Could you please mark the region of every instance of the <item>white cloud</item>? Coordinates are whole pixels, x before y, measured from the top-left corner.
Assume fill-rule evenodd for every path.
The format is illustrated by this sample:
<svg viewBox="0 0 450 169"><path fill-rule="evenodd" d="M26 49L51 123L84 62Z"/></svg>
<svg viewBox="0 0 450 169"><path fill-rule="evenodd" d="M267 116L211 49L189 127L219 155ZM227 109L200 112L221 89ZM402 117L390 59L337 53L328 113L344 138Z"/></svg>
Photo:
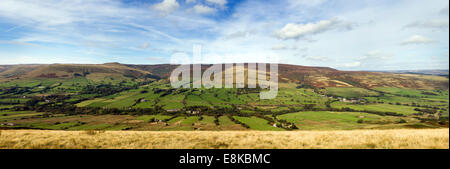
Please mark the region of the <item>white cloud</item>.
<svg viewBox="0 0 450 169"><path fill-rule="evenodd" d="M405 40L401 43L402 45L417 44L424 44L433 43L437 42L429 38L419 35L414 35Z"/></svg>
<svg viewBox="0 0 450 169"><path fill-rule="evenodd" d="M216 4L221 6L225 6L227 4L227 0L207 0L205 1L211 3Z"/></svg>
<svg viewBox="0 0 450 169"><path fill-rule="evenodd" d="M151 7L154 9L160 12L160 14L165 15L167 15L171 13L176 10L179 6L179 3L175 0L164 0L160 3L158 3Z"/></svg>
<svg viewBox="0 0 450 169"><path fill-rule="evenodd" d="M305 36L312 35L320 33L345 26L346 28L350 28L352 26L348 24L343 24L339 21L336 19L332 19L330 20L322 20L314 23L300 24L290 23L284 26L281 30L276 32L276 36L279 38L284 40L289 39L298 39Z"/></svg>
<svg viewBox="0 0 450 169"><path fill-rule="evenodd" d="M431 28L444 29L448 29L449 27L449 20L447 19L432 19L434 20L426 21L419 21L406 25L405 28L412 28L416 27L421 28Z"/></svg>
<svg viewBox="0 0 450 169"><path fill-rule="evenodd" d="M342 67L349 68L353 68L361 66L361 62L353 62L349 63L345 63L340 66Z"/></svg>
<svg viewBox="0 0 450 169"><path fill-rule="evenodd" d="M328 62L332 60L333 59L327 58L329 57L319 56L305 56L305 59L317 62Z"/></svg>
<svg viewBox="0 0 450 169"><path fill-rule="evenodd" d="M198 14L208 14L215 13L217 10L215 8L207 7L209 6L199 5L195 5L193 8L194 12Z"/></svg>
<svg viewBox="0 0 450 169"><path fill-rule="evenodd" d="M360 61L364 61L366 62L373 61L377 61L384 60L388 59L392 57L392 55L390 54L385 53L378 50L373 50L375 51L370 51L365 55L357 59Z"/></svg>

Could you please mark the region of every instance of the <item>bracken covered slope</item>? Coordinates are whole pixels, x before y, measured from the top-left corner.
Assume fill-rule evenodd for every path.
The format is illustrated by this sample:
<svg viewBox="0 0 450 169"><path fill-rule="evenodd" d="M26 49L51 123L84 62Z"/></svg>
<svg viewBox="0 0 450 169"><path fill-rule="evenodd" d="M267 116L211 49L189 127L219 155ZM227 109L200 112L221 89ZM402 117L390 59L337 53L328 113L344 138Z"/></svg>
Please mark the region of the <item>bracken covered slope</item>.
<svg viewBox="0 0 450 169"><path fill-rule="evenodd" d="M409 88L420 89L448 89L449 85L449 81L448 77L424 75L412 74L401 74L377 72L351 71L342 71L325 67L313 67L293 65L283 64L278 65L279 82L291 82L305 84L315 87L360 87L364 88L387 87ZM175 65L127 65L131 67L148 71L162 78L168 78L170 74L177 66ZM203 70L211 65L202 65Z"/></svg>
<svg viewBox="0 0 450 169"><path fill-rule="evenodd" d="M423 89L444 89L448 90L449 85L449 81L448 77L425 75L376 72L352 71L342 71L325 67L315 67L281 64L278 67L279 82L286 82L297 83L317 87L360 87L365 88L388 87ZM160 64L162 65L128 65L116 63L109 63L105 64L62 64L40 65L14 65L0 66L0 81L8 80L32 78L72 78L78 76L88 76L97 78L112 77L141 78L148 78L165 79L169 77L172 71L178 67L178 65ZM212 65L202 65L202 71L203 71ZM244 71L248 72L247 64Z"/></svg>

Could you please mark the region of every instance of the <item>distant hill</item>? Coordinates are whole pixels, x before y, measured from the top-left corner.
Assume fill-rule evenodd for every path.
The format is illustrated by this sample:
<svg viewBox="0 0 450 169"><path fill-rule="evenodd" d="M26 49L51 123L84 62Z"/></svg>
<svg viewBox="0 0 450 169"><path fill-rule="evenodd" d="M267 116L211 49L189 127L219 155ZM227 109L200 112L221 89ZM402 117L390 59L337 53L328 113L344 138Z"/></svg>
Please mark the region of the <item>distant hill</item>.
<svg viewBox="0 0 450 169"><path fill-rule="evenodd" d="M312 67L295 65L279 64L279 81L295 83L313 87L360 87L365 88L388 87L423 89L448 89L449 85L448 72L446 77L434 75L441 75L446 72L432 71L424 72L420 73L407 71L405 72L379 72L357 71L342 71L326 67ZM128 79L132 78L137 79L144 78L167 79L172 71L178 67L178 65L160 64L162 65L134 65L115 63L108 63L104 64L62 64L40 65L12 65L0 66L0 81L7 79L7 80L33 78L73 78L78 76L82 76L91 79L101 79L108 77L119 79ZM212 65L202 65L202 70L205 70ZM247 66L245 71L248 72Z"/></svg>
<svg viewBox="0 0 450 169"><path fill-rule="evenodd" d="M414 74L431 75L444 76L448 77L449 75L449 70L435 69L433 70L404 70L388 71L381 71L383 72L400 73L410 74Z"/></svg>
<svg viewBox="0 0 450 169"><path fill-rule="evenodd" d="M448 89L449 85L449 81L448 77L442 77L430 75L408 74L397 74L386 72L351 71L342 71L326 67L314 67L284 64L280 64L278 68L280 82L290 82L303 84L312 86L313 87L360 87L364 88L387 87L412 88L417 89ZM127 65L130 67L148 71L162 78L168 78L170 74L178 65L169 65ZM203 70L209 67L211 65L202 65Z"/></svg>
<svg viewBox="0 0 450 169"><path fill-rule="evenodd" d="M151 73L143 70L137 69L132 68L121 64L115 63L109 63L107 64L62 64L40 65L22 65L0 66L0 77L4 79L15 79L38 78L65 78L84 77L88 77L92 79L98 78L111 77L126 79L127 78L144 78L152 75Z"/></svg>

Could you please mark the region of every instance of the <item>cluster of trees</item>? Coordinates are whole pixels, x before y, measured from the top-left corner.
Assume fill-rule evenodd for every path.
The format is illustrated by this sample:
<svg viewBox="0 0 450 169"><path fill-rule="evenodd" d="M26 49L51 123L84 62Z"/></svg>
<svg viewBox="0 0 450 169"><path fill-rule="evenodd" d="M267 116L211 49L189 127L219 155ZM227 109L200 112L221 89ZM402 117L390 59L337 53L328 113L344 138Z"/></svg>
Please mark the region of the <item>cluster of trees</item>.
<svg viewBox="0 0 450 169"><path fill-rule="evenodd" d="M303 111L325 111L344 112L363 112L372 114L376 114L382 116L395 116L400 117L405 116L405 115L393 112L370 111L368 110L358 110L347 107L339 108L333 108L329 107L325 108L321 108L313 107L316 105L311 104L307 104L300 108L296 108L290 107L289 110L284 110L277 112L271 112L270 110L260 111L264 114L271 114L274 116L276 116L284 114L293 113Z"/></svg>
<svg viewBox="0 0 450 169"><path fill-rule="evenodd" d="M259 93L263 90L258 86L255 88L248 88L247 84L246 87L242 88L238 88L236 94L244 94L255 93Z"/></svg>
<svg viewBox="0 0 450 169"><path fill-rule="evenodd" d="M277 127L287 129L287 130L298 129L296 125L293 123L288 122L285 120L281 119L277 119L276 115L272 114L272 116L273 118L266 116L262 114L257 113L253 116L264 119L269 122L266 123L270 125L276 124Z"/></svg>
<svg viewBox="0 0 450 169"><path fill-rule="evenodd" d="M440 116L439 119L428 117L414 117L419 120L423 123L427 123L436 124L436 123L440 125L447 126L448 128L449 121L449 117L444 117Z"/></svg>
<svg viewBox="0 0 450 169"><path fill-rule="evenodd" d="M234 105L231 107L219 107L201 106L189 106L185 108L185 110L186 111L194 111L198 112L202 115L207 115L211 116L231 114L238 115L242 115L242 114L239 109L235 106ZM180 110L183 111L184 111L184 110Z"/></svg>
<svg viewBox="0 0 450 169"><path fill-rule="evenodd" d="M16 105L21 104L20 100L14 100L16 101L10 100L12 101L0 101L0 105Z"/></svg>
<svg viewBox="0 0 450 169"><path fill-rule="evenodd" d="M375 91L381 94L381 96L385 96L383 95L388 94L402 97L415 98L428 98L428 96L420 96L414 95L404 94L388 93L381 91L372 90ZM422 91L421 94L426 95L433 96L437 96L438 94L426 91ZM437 91L438 93L442 93L441 91Z"/></svg>
<svg viewBox="0 0 450 169"><path fill-rule="evenodd" d="M430 114L434 114L438 112L438 110L434 109L425 109L415 108L414 110L416 111L425 113Z"/></svg>
<svg viewBox="0 0 450 169"><path fill-rule="evenodd" d="M17 111L27 111L46 112L52 114L80 115L82 114L89 115L103 115L107 114L116 115L153 115L163 113L168 113L160 106L156 106L153 108L135 108L125 109L111 108L89 107L78 107L74 105L70 104L56 104L52 103L44 104L39 104L38 100L33 99L29 101L25 104L26 105L13 107L12 110Z"/></svg>
<svg viewBox="0 0 450 169"><path fill-rule="evenodd" d="M163 93L159 96L162 97L172 94L181 94L187 92L189 92L189 94L193 94L191 93L198 90L196 89L187 89L183 88L177 89L172 88L168 89L153 88L153 92L156 94L158 94Z"/></svg>
<svg viewBox="0 0 450 169"><path fill-rule="evenodd" d="M13 86L15 87L11 87L2 89L3 95L11 94L14 95L22 95L28 93L30 93L33 88L31 87L21 87Z"/></svg>
<svg viewBox="0 0 450 169"><path fill-rule="evenodd" d="M178 115L175 115L171 117L162 121L166 122L170 122L169 121L174 119L178 117Z"/></svg>
<svg viewBox="0 0 450 169"><path fill-rule="evenodd" d="M145 81L143 82L138 82L135 84L130 86L126 86L121 83L119 83L119 85L106 84L92 85L88 85L81 90L80 94L97 94L98 96L99 97L106 96L122 92L123 91L135 89L138 89L139 86L146 85L151 83L154 81Z"/></svg>
<svg viewBox="0 0 450 169"><path fill-rule="evenodd" d="M276 126L289 130L298 129L298 127L293 123L287 121L283 119L277 119L277 120L279 123L280 124ZM274 118L276 118L275 116Z"/></svg>
<svg viewBox="0 0 450 169"><path fill-rule="evenodd" d="M162 78L160 77L155 75L149 74L148 74L143 78L147 79L148 78L152 79L159 80Z"/></svg>
<svg viewBox="0 0 450 169"><path fill-rule="evenodd" d="M426 91L422 91L421 94L425 95L438 96L438 94L431 92Z"/></svg>
<svg viewBox="0 0 450 169"><path fill-rule="evenodd" d="M299 89L303 88L306 89L316 89L315 87L310 84L306 81L303 79L305 79L304 75L302 75L298 78L300 78L300 82L297 82L297 84L296 88Z"/></svg>
<svg viewBox="0 0 450 169"><path fill-rule="evenodd" d="M42 86L42 83L40 83L34 86L26 87L24 87L14 86L1 89L0 88L0 92L4 92L1 94L5 95L9 94L14 95L20 95L36 93L46 93L51 89L58 87L62 85L62 83L59 83L55 85L49 86ZM42 87L39 89L41 90L35 91L32 90L38 87Z"/></svg>
<svg viewBox="0 0 450 169"><path fill-rule="evenodd" d="M403 103L397 102L396 103L388 102L388 104L393 105L395 104L396 105L410 106L415 107L420 107L428 109L433 109L437 111L438 110L442 110L444 111L448 109L444 108L440 108L436 106L424 105L420 105L414 102L410 103L412 104L407 103ZM383 104L386 102L380 101L374 101L371 103L376 103ZM418 111L421 109L416 110L416 109L414 110ZM446 103L445 101L444 103Z"/></svg>
<svg viewBox="0 0 450 169"><path fill-rule="evenodd" d="M215 122L216 126L219 126L220 125L219 118L221 116L218 115L213 116L215 117L214 124Z"/></svg>
<svg viewBox="0 0 450 169"><path fill-rule="evenodd" d="M85 71L81 74L79 73L74 73L73 76L76 77L85 77L90 74L92 73Z"/></svg>
<svg viewBox="0 0 450 169"><path fill-rule="evenodd" d="M358 110L347 107L344 107L339 109L335 108L327 109L327 111L331 111L344 112L362 112L366 113L379 115L382 116L391 116L404 117L405 115L393 112L386 112L376 111L362 110Z"/></svg>
<svg viewBox="0 0 450 169"><path fill-rule="evenodd" d="M448 110L444 108L435 107L428 105L419 105L415 103L411 103L413 104L410 106L416 107L420 107L430 109L440 110L438 109L443 110ZM409 105L407 104L403 104L407 106Z"/></svg>
<svg viewBox="0 0 450 169"><path fill-rule="evenodd" d="M238 120L237 120L230 115L226 116L233 122L237 124L239 124L245 128L249 129L251 127L247 125L248 124L243 123Z"/></svg>
<svg viewBox="0 0 450 169"><path fill-rule="evenodd" d="M305 89L315 89L315 87L309 84L299 84L295 87L298 89L304 88Z"/></svg>
<svg viewBox="0 0 450 169"><path fill-rule="evenodd" d="M171 94L175 91L177 90L172 88L170 89L164 89L154 88L153 91L156 95L157 94L163 93L159 96L162 97L163 97Z"/></svg>

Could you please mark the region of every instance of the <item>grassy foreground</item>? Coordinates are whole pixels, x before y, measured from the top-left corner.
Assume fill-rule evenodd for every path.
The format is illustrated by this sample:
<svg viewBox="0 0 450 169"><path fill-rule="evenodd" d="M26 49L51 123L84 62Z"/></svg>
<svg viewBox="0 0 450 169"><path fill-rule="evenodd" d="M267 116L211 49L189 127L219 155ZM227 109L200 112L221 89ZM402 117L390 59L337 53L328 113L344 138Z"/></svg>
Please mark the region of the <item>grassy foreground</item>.
<svg viewBox="0 0 450 169"><path fill-rule="evenodd" d="M5 149L449 149L449 129L397 129L395 130L362 130L340 131L231 131L172 131L168 132L148 131L54 131L32 130L3 130L0 134L0 148Z"/></svg>

